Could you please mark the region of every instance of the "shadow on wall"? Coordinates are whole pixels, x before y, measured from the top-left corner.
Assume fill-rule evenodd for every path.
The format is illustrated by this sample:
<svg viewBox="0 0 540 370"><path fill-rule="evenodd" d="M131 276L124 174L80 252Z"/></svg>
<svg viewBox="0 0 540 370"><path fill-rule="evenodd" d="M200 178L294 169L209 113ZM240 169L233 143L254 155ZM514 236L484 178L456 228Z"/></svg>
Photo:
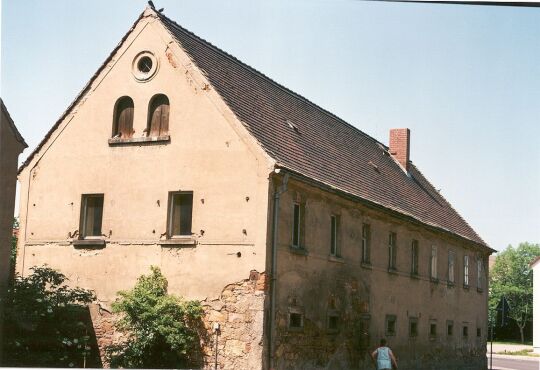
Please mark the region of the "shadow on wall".
<svg viewBox="0 0 540 370"><path fill-rule="evenodd" d="M5 328L6 341L4 351L4 361L3 366L14 367L52 367L99 368L103 367L99 354L96 337L93 327L88 307L65 307L56 312L53 319L47 320L38 320L34 317L10 317L5 323Z"/></svg>

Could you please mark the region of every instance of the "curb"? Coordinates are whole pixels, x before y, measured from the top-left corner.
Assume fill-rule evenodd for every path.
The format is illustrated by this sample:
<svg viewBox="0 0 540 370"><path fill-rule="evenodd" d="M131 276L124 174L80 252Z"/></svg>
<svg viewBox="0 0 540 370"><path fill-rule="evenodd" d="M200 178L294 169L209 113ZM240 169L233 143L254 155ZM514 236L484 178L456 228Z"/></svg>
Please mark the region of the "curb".
<svg viewBox="0 0 540 370"><path fill-rule="evenodd" d="M496 358L503 359L510 359L527 361L536 362L540 362L540 357L525 356L511 355L494 354L492 356L495 360ZM488 362L491 355L488 353L487 356L488 360Z"/></svg>

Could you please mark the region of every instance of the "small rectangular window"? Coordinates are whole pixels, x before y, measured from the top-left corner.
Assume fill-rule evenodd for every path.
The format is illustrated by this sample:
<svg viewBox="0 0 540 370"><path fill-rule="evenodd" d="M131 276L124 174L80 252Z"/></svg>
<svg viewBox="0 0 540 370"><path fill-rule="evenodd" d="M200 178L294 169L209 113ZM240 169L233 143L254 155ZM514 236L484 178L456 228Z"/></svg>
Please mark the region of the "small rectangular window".
<svg viewBox="0 0 540 370"><path fill-rule="evenodd" d="M396 270L396 256L397 252L396 241L396 233L390 231L389 236L389 269L392 270Z"/></svg>
<svg viewBox="0 0 540 370"><path fill-rule="evenodd" d="M411 247L411 274L414 275L418 275L418 269L419 249L419 245L417 240L412 240Z"/></svg>
<svg viewBox="0 0 540 370"><path fill-rule="evenodd" d="M418 318L414 317L410 317L412 318L409 318L409 336L412 337L417 337L418 335Z"/></svg>
<svg viewBox="0 0 540 370"><path fill-rule="evenodd" d="M297 203L295 203L293 207L293 227L292 234L293 232L292 245L293 247L300 248L300 243L301 221L301 205Z"/></svg>
<svg viewBox="0 0 540 370"><path fill-rule="evenodd" d="M102 225L104 194L84 194L82 196L80 226L80 234L82 238L93 237L102 237L102 230L101 232Z"/></svg>
<svg viewBox="0 0 540 370"><path fill-rule="evenodd" d="M431 279L436 280L438 275L437 274L437 248L436 246L432 246L431 252L430 265L430 273Z"/></svg>
<svg viewBox="0 0 540 370"><path fill-rule="evenodd" d="M339 233L339 216L335 215L331 215L331 243L330 254L333 256L339 257L340 256L339 241L338 237Z"/></svg>
<svg viewBox="0 0 540 370"><path fill-rule="evenodd" d="M463 272L464 276L463 283L465 287L468 287L469 285L469 257L470 256L466 255L464 257L464 266Z"/></svg>
<svg viewBox="0 0 540 370"><path fill-rule="evenodd" d="M467 324L463 324L463 326L462 333L463 337L467 338L468 336L468 326Z"/></svg>
<svg viewBox="0 0 540 370"><path fill-rule="evenodd" d="M448 282L452 284L456 283L455 282L455 276L454 272L455 268L455 252L451 250L450 252L449 250L448 261Z"/></svg>
<svg viewBox="0 0 540 370"><path fill-rule="evenodd" d="M483 272L483 262L482 258L479 258L477 261L477 286L478 290L482 290L483 286L482 282Z"/></svg>
<svg viewBox="0 0 540 370"><path fill-rule="evenodd" d="M429 336L432 338L437 336L437 324L436 320L430 320L429 332Z"/></svg>
<svg viewBox="0 0 540 370"><path fill-rule="evenodd" d="M481 328L479 327L477 327L477 337L481 337Z"/></svg>
<svg viewBox="0 0 540 370"><path fill-rule="evenodd" d="M291 312L289 314L289 328L292 329L301 329L303 326L303 316L301 313Z"/></svg>
<svg viewBox="0 0 540 370"><path fill-rule="evenodd" d="M396 335L396 316L394 315L386 315L385 326L385 331L387 336L392 336Z"/></svg>
<svg viewBox="0 0 540 370"><path fill-rule="evenodd" d="M169 237L182 236L192 236L192 219L193 197L193 192L171 192L169 196L169 214L168 235Z"/></svg>
<svg viewBox="0 0 540 370"><path fill-rule="evenodd" d="M336 314L332 314L328 315L328 330L333 331L338 331L339 329L339 316Z"/></svg>
<svg viewBox="0 0 540 370"><path fill-rule="evenodd" d="M453 336L453 321L449 321L451 320L447 321L447 336Z"/></svg>
<svg viewBox="0 0 540 370"><path fill-rule="evenodd" d="M371 234L370 225L368 224L363 224L362 227L362 263L369 264L370 264L370 250Z"/></svg>

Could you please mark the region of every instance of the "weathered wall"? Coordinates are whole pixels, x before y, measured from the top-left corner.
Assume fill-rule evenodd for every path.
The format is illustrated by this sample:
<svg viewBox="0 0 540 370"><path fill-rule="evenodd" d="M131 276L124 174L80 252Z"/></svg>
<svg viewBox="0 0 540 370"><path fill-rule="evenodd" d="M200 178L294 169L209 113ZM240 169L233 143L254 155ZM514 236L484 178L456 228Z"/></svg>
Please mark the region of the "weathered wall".
<svg viewBox="0 0 540 370"><path fill-rule="evenodd" d="M2 329L4 305L10 269L10 260L12 231L16 188L17 175L18 157L25 147L25 144L18 141L14 132L10 124L11 119L3 109L0 109L0 365L2 360Z"/></svg>
<svg viewBox="0 0 540 370"><path fill-rule="evenodd" d="M294 181L289 181L289 190L281 196L280 209L278 277L278 340L276 344L278 368L324 368L341 369L364 368L369 369L373 366L367 357L368 350L373 351L381 338L386 337L397 356L401 368L412 369L447 369L485 368L485 348L487 329L487 290L476 291L476 258L479 254L466 243L405 222ZM305 253L300 253L291 247L294 200L305 204ZM341 228L339 236L342 258L330 257L330 214L340 215ZM361 223L371 224L371 266L361 265ZM388 273L388 235L391 231L397 233L397 273ZM429 280L429 263L432 244L438 246L438 284ZM411 278L411 239L419 240L419 277ZM304 313L304 329L299 331L288 329L288 314L292 309ZM448 252L451 248L456 252L455 285L447 285L448 263ZM470 289L463 288L463 254L467 254L471 257L470 276ZM385 336L385 315L396 315L396 336ZM337 313L340 318L339 331L328 330L328 313ZM418 337L409 337L409 317L418 317ZM437 320L437 335L431 339L429 333L430 320ZM451 337L446 334L446 320L454 320L454 332ZM462 324L468 322L469 338L462 337ZM477 326L481 331L479 338L476 334Z"/></svg>
<svg viewBox="0 0 540 370"><path fill-rule="evenodd" d="M219 298L225 285L244 280L252 270L265 271L266 223L268 195L268 174L272 164L204 79L202 75L154 18L150 16L142 19L81 100L51 136L46 144L21 174L21 225L17 269L26 276L32 266L46 264L65 273L74 285L94 290L101 305L107 309L119 290L132 288L138 276L149 272L150 265L159 266L169 281L169 292L192 299L209 300ZM110 146L107 140L111 137L114 106L118 98L127 95L134 100L134 137L141 137L146 126L150 98L158 93L166 94L170 101L169 142ZM166 230L168 191L193 190L193 237L195 246L161 246L160 242ZM101 249L79 249L72 246L70 234L79 228L81 194L104 192L103 231L107 245ZM145 83L137 82L132 74L132 63L136 55L145 49L153 52L159 61L159 69L155 77ZM257 317L256 321L227 323L222 331L223 338L230 338L229 330L238 330L242 326L261 325L254 333L262 332L262 321ZM258 351L252 344L249 356L253 357ZM263 296L259 294L255 297L258 305ZM241 361L234 355L234 363ZM246 305L239 297L239 304Z"/></svg>

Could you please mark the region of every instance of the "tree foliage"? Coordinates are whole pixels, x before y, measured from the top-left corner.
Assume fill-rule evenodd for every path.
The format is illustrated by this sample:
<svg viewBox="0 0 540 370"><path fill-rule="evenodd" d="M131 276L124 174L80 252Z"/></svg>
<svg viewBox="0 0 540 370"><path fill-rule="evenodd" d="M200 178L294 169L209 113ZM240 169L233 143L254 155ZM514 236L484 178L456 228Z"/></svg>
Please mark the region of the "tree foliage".
<svg viewBox="0 0 540 370"><path fill-rule="evenodd" d="M199 361L200 349L200 333L202 333L202 323L203 309L198 301L187 301L167 293L167 280L162 274L159 268L152 266L150 275L141 276L132 290L119 292L120 299L113 303L113 312L120 314L120 318L116 325L119 330L127 335L126 340L122 343L110 346L107 351L109 360L112 367L140 368L179 368L197 365Z"/></svg>
<svg viewBox="0 0 540 370"><path fill-rule="evenodd" d="M540 244L520 243L516 249L510 245L503 251L498 254L496 261L490 274L490 293L489 304L490 312L494 313L503 295L510 306L509 317L514 320L518 327L520 332L522 342L524 342L524 335L523 330L528 321L532 320L533 286L532 285L533 280L532 271L529 265L535 257L540 256Z"/></svg>
<svg viewBox="0 0 540 370"><path fill-rule="evenodd" d="M87 304L92 302L94 295L91 291L80 288L70 288L64 283L68 280L64 274L44 266L30 268L34 272L26 277L16 275L8 293L8 300L5 313L6 317L5 323L7 336L4 351L6 355L5 362L6 366L73 367L82 367L84 358L90 349L88 345L88 331L83 319Z"/></svg>

